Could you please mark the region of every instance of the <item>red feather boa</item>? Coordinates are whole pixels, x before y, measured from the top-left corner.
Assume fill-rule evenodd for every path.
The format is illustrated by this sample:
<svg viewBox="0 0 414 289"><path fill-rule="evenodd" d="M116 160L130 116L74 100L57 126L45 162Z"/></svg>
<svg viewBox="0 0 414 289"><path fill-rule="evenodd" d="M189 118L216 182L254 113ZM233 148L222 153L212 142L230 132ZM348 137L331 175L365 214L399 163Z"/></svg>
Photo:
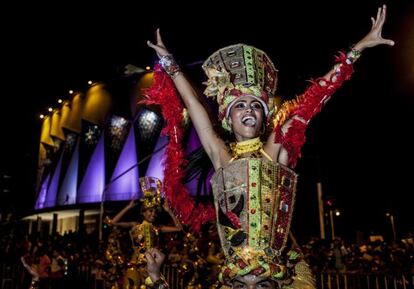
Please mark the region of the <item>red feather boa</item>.
<svg viewBox="0 0 414 289"><path fill-rule="evenodd" d="M166 149L166 155L164 167L164 181L163 183L165 195L171 205L173 210L182 223L186 224L196 233L200 232L201 225L215 218L215 210L211 204L204 205L200 203L195 207L194 199L188 194L188 190L183 183L184 172L183 167L185 165L184 152L182 144L182 139L184 134L183 123L183 105L172 80L163 70L158 63L154 68L154 77L153 84L148 88L143 91L146 98L142 103L159 105L163 116L166 121L166 126L160 134L169 136L169 142Z"/></svg>
<svg viewBox="0 0 414 289"><path fill-rule="evenodd" d="M284 134L281 129L284 123L284 122L277 124L274 129L275 133L275 142L281 143L288 152L288 166L292 168L296 166L298 158L301 156L301 149L306 139L305 132L309 122L313 116L320 112L323 105L343 83L346 80L350 79L353 72L353 67L352 63L348 63L346 54L342 52L339 52L339 56L336 57L336 62L340 62L340 66L334 74L332 75L330 81L322 78L314 80L311 80L311 84L304 93L297 98L297 102L289 109L288 116L284 119L288 119L296 115L297 116L304 120L304 122L297 119L293 119L286 133ZM322 86L318 82L324 81L326 85Z"/></svg>

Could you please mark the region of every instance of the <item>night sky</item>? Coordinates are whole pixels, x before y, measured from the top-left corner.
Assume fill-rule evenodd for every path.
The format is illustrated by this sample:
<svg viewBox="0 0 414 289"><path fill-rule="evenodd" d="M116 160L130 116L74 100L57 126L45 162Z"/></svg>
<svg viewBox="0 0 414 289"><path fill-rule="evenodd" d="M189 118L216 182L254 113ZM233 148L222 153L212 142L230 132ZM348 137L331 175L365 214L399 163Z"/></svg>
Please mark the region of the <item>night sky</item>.
<svg viewBox="0 0 414 289"><path fill-rule="evenodd" d="M82 90L88 80L107 80L122 74L124 66L129 63L142 67L154 64L155 54L146 45L146 40L154 38L154 30L159 26L166 44L184 66L200 62L221 47L237 43L246 43L266 51L279 70L279 86L277 94L289 99L303 91L309 79L321 76L330 69L337 51L347 49L369 31L371 23L370 18L384 2L372 0L351 0L325 4L320 1L294 2L280 4L261 1L229 5L211 2L195 2L191 5L175 3L163 4L154 1L138 8L142 1L127 5L101 5L92 7L67 5L42 7L38 5L3 9L1 18L3 89L1 111L2 145L1 172L13 175L17 181L16 194L6 200L19 210L33 207L36 165L41 122L38 116L50 106L57 106L57 98L69 98L68 89ZM293 229L303 235L318 234L318 218L316 210L316 180L322 181L324 194L335 196L335 204L343 213L336 221L338 233L354 237L357 230L388 235L392 232L385 216L386 210L394 210L398 235L414 228L414 216L412 212L414 147L413 137L414 85L414 5L408 1L388 1L388 17L383 30L384 37L395 40L395 47L383 46L365 50L355 67L355 74L332 98L321 113L311 122L307 135L308 141L303 149L303 156L298 165L300 180Z"/></svg>

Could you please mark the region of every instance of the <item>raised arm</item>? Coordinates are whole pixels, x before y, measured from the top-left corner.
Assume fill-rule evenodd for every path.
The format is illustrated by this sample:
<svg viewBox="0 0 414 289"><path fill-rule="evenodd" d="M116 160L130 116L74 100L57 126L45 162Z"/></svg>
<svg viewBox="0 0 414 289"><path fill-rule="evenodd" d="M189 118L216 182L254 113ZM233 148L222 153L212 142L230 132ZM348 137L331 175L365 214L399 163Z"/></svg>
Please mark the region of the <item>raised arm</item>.
<svg viewBox="0 0 414 289"><path fill-rule="evenodd" d="M175 225L176 226L161 226L160 230L163 232L167 233L172 232L178 232L183 230L182 226L180 222L172 211L168 203L168 201L166 198L163 205L163 209L169 214L173 221Z"/></svg>
<svg viewBox="0 0 414 289"><path fill-rule="evenodd" d="M386 5L382 5L384 6L378 8L376 18L371 17L372 25L371 29L368 34L359 41L353 46L351 50L348 54L348 58L350 58L350 61L355 62L359 57L363 50L367 48L373 47L384 44L386 45L393 46L395 42L389 39L384 39L382 36L382 29L385 22L386 16ZM331 78L334 77L335 73L338 73L338 69L341 67L335 67L329 71L323 78L329 81L333 79Z"/></svg>
<svg viewBox="0 0 414 289"><path fill-rule="evenodd" d="M364 49L383 44L393 46L395 41L382 38L382 30L386 17L386 6L378 7L376 18L371 17L372 25L371 29L368 34L355 44L347 54L340 54L337 58L338 63L323 77L314 81L304 93L292 101L284 103L274 119L274 124L275 128L268 140L266 144L265 150L274 160L294 168L300 155L301 148L305 141L305 132L308 124L314 115L316 115L337 89L342 85L344 81L349 79L353 71L353 64L359 57Z"/></svg>
<svg viewBox="0 0 414 289"><path fill-rule="evenodd" d="M38 280L39 278L39 274L35 268L36 267L33 267L28 264L27 263L24 256L23 255L20 259L23 265L32 276L33 279Z"/></svg>
<svg viewBox="0 0 414 289"><path fill-rule="evenodd" d="M135 200L133 199L112 219L110 221L111 224L116 226L127 227L131 227L135 225L137 223L133 222L119 222L119 221L129 210L135 206Z"/></svg>
<svg viewBox="0 0 414 289"><path fill-rule="evenodd" d="M213 126L206 110L200 101L196 91L188 80L178 67L173 58L166 48L161 38L159 28L156 32L157 38L156 45L149 41L147 41L148 46L154 49L160 59L160 62L164 69L170 74L179 93L189 113L191 119L197 132L204 149L209 156L215 168L221 167L223 161L227 162L230 158L225 143L218 137L213 128Z"/></svg>

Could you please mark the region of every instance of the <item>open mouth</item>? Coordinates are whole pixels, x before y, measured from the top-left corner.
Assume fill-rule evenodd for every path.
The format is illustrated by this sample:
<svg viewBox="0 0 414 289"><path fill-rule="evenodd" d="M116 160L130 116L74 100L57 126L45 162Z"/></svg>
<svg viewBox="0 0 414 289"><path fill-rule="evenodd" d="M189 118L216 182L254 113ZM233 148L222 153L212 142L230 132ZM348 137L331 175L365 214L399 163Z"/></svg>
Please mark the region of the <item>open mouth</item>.
<svg viewBox="0 0 414 289"><path fill-rule="evenodd" d="M250 115L249 115L242 117L242 121L243 125L251 127L255 126L257 121L256 118Z"/></svg>

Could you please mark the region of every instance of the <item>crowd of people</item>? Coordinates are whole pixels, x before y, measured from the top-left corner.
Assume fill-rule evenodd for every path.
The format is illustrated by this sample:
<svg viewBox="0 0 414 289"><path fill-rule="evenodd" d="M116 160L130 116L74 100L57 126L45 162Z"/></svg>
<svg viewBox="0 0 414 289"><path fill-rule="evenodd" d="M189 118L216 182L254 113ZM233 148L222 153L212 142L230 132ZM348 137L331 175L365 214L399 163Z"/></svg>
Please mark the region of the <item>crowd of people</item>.
<svg viewBox="0 0 414 289"><path fill-rule="evenodd" d="M56 234L52 236L20 235L9 231L0 241L0 253L1 267L23 268L22 257L32 268L36 268L39 279L48 288L68 288L72 286L84 286L86 280L105 280L105 258L103 252L106 246L103 242L100 247L97 234L85 235L80 239L79 233ZM314 274L325 273L370 274L386 274L392 276L399 276L404 275L407 279L414 274L414 232L397 241L366 241L358 244L354 243L346 243L339 238L332 241L313 238L301 246L302 251ZM207 227L200 237L185 232L167 234L162 251L166 253L165 265L173 270L186 289L198 287L207 288L217 285L217 276L224 261L224 258L214 226ZM33 275L27 269L19 270L13 269L21 274L14 280L23 288L28 288ZM126 258L128 257L128 232L126 230L120 235Z"/></svg>
<svg viewBox="0 0 414 289"><path fill-rule="evenodd" d="M86 268L97 268L101 258L97 234L82 234L71 232L61 235L57 233L50 235L46 234L40 235L37 233L29 235L22 234L18 229L5 231L0 242L0 256L2 271L1 279L10 276L14 283L19 288L67 288L76 283L82 271L86 271L81 274L88 274Z"/></svg>

